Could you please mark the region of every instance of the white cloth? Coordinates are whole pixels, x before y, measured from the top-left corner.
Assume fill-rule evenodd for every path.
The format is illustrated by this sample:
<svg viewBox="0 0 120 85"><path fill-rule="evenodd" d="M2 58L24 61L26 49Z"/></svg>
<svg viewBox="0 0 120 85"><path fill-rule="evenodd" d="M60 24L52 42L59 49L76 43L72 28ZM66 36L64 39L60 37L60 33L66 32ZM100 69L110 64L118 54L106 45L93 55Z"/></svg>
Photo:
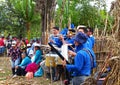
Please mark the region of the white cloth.
<svg viewBox="0 0 120 85"><path fill-rule="evenodd" d="M66 60L68 61L68 45L67 44L63 44L61 48L61 53Z"/></svg>

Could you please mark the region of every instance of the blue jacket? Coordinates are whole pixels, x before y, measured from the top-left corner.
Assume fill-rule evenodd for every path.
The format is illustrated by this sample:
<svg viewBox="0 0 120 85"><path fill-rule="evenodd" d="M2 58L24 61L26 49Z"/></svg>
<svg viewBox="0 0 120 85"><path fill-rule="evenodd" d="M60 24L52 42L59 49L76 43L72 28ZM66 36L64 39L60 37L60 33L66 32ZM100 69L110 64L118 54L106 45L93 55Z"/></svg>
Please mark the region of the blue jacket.
<svg viewBox="0 0 120 85"><path fill-rule="evenodd" d="M52 44L56 45L57 47L61 47L63 43L62 42L59 38L58 36L51 36L50 39L54 41L54 43L50 42Z"/></svg>
<svg viewBox="0 0 120 85"><path fill-rule="evenodd" d="M20 68L25 68L27 65L31 63L31 59L30 58L26 56L23 60L22 58L22 61L18 66L22 67Z"/></svg>
<svg viewBox="0 0 120 85"><path fill-rule="evenodd" d="M89 46L88 45L87 41L86 43L85 43L81 45L76 46L75 49L76 54L78 52L85 47Z"/></svg>
<svg viewBox="0 0 120 85"><path fill-rule="evenodd" d="M81 50L78 51L74 59L74 64L72 65L68 65L67 63L66 67L69 72L73 71L71 72L73 72L73 76L79 76L83 75L88 76L91 74L91 70L92 66L91 68L91 62L89 54L83 50L82 51L83 48L88 49L91 53L94 59L94 65L96 68L96 61L95 56L93 51L89 49L86 45L81 45Z"/></svg>
<svg viewBox="0 0 120 85"><path fill-rule="evenodd" d="M92 43L92 48L93 48L95 43L95 39L93 35L92 36L91 34L90 39Z"/></svg>
<svg viewBox="0 0 120 85"><path fill-rule="evenodd" d="M67 35L68 29L69 28L65 28L59 33L61 34L65 37Z"/></svg>
<svg viewBox="0 0 120 85"><path fill-rule="evenodd" d="M75 47L74 42L74 38L68 38L65 40L67 44L71 44L71 46L73 47L72 49L69 45L68 48L68 49L73 51L73 48Z"/></svg>
<svg viewBox="0 0 120 85"><path fill-rule="evenodd" d="M93 48L91 38L90 40L90 36L87 40L87 46L90 50L91 49Z"/></svg>
<svg viewBox="0 0 120 85"><path fill-rule="evenodd" d="M39 64L42 60L42 55L41 57L42 54L40 50L37 50L35 54L35 56L33 62L37 64Z"/></svg>

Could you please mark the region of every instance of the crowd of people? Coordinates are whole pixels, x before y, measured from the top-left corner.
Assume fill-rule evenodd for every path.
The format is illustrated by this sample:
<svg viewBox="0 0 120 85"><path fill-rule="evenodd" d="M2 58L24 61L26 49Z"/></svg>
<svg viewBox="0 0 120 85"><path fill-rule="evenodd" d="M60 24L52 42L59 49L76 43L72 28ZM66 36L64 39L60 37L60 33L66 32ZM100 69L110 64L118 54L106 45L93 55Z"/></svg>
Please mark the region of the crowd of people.
<svg viewBox="0 0 120 85"><path fill-rule="evenodd" d="M92 72L92 69L96 67L96 60L95 55L93 49L95 43L95 39L93 35L93 30L92 28L81 25L79 26L78 26L76 30L74 29L68 29L68 31L66 32L67 31L63 29L62 33L64 34L60 34L59 29L58 27L53 27L53 34L51 38L50 36L50 40L49 42L54 45L58 47L58 48L62 46L64 44L68 44L71 46L68 46L68 53L69 57L73 57L73 61L74 60L71 64L67 64L65 59L63 62L62 60L62 65L66 68L67 72L71 74L69 75L72 75L72 83L74 85L79 85L84 82L84 80L90 76ZM70 81L70 79L71 81L70 76L67 77L68 81ZM67 33L67 34L66 35L63 33Z"/></svg>
<svg viewBox="0 0 120 85"><path fill-rule="evenodd" d="M87 78L91 75L92 71L92 69L96 67L96 60L95 55L93 49L95 43L95 39L93 35L93 30L92 28L81 25L80 25L76 27L78 28L76 29L72 27L69 30L68 27L64 29L60 32L60 31L59 27L53 27L52 29L52 33L49 38L49 43L58 48L61 48L63 44L68 44L68 58L72 58L72 60L71 64L67 64L66 61L66 59L62 60L62 68L64 68L63 71L66 70L66 79L68 80L67 84L70 83L71 80L73 85L78 85L82 84L85 80ZM41 45L40 41L38 40L33 40L30 42L26 39L21 39L21 40L17 38L9 39L9 37L8 37L5 42L3 37L1 38L0 39L0 47L5 46L6 46L7 50L7 55L11 57L10 62L11 60L11 68L13 76L13 77L18 76L25 76L29 79L34 77L35 76L42 76L45 69L45 67L48 68L50 67L45 66L45 62L47 62L44 60L42 55L43 53L40 47ZM56 75L57 69L56 71L56 67L51 71L55 71L52 73L54 74L53 79L54 80L59 80L60 76ZM52 48L51 51L54 55L55 53L53 49Z"/></svg>

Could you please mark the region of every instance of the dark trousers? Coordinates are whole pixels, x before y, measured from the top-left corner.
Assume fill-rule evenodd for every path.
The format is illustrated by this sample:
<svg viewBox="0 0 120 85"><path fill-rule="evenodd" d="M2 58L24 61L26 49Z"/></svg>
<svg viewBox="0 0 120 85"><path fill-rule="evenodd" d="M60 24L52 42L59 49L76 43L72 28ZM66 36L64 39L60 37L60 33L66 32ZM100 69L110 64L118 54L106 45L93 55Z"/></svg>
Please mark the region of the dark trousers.
<svg viewBox="0 0 120 85"><path fill-rule="evenodd" d="M27 72L25 71L26 70L20 67L18 67L17 71L16 69L16 74L19 76L25 76Z"/></svg>

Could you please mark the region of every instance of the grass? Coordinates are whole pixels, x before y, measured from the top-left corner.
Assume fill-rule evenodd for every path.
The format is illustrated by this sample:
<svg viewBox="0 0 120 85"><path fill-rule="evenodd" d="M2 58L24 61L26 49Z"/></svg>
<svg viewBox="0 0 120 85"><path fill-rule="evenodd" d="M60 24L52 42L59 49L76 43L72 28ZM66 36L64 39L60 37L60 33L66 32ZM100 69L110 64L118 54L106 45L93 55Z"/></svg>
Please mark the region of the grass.
<svg viewBox="0 0 120 85"><path fill-rule="evenodd" d="M11 58L7 57L0 56L0 85L61 85L61 82L59 81L51 83L50 80L49 80L44 77L37 77L30 80L28 80L24 77L19 77L13 78L12 79L11 74L12 76L11 71L10 59Z"/></svg>

